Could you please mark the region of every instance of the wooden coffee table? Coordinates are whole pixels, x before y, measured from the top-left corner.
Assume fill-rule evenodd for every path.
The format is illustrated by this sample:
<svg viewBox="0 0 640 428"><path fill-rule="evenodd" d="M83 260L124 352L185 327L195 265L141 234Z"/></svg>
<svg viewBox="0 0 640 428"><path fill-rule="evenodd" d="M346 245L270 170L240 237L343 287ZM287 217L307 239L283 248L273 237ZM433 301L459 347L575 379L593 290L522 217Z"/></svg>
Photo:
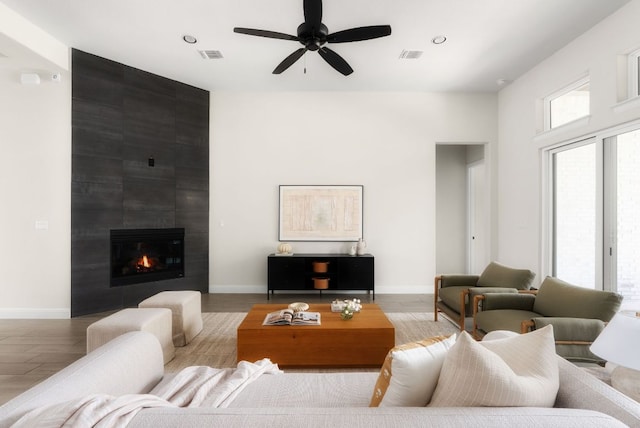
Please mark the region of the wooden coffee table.
<svg viewBox="0 0 640 428"><path fill-rule="evenodd" d="M363 309L350 320L342 320L339 313L331 312L329 304L310 304L309 311L321 312L321 326L263 326L262 323L267 313L287 308L285 304L255 304L237 329L237 359L253 362L267 357L282 367L380 367L389 351L395 344L395 328L377 304L363 304Z"/></svg>

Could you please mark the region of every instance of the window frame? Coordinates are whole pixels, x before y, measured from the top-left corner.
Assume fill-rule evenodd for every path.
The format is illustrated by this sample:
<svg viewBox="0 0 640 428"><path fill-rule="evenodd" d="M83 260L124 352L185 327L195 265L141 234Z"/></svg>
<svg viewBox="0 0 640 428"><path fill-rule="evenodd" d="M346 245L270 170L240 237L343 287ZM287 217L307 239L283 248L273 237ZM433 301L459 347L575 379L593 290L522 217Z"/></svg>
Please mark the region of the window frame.
<svg viewBox="0 0 640 428"><path fill-rule="evenodd" d="M640 130L640 119L548 146L539 148L542 169L541 180L541 210L540 263L542 276L553 276L555 251L554 244L555 221L554 216L554 168L553 157L556 153L583 145L593 143L597 144L597 160L596 164L598 206L596 210L597 218L597 256L599 266L596 267L596 289L612 291L618 291L609 250L612 245L611 240L612 220L615 216L611 209L612 201L612 195L611 186L616 184L610 175L616 172L610 167L614 154L610 141L613 138L626 133Z"/></svg>
<svg viewBox="0 0 640 428"><path fill-rule="evenodd" d="M591 103L589 103L589 112L585 115L577 117L560 125L552 127L551 114L551 102L587 84L590 84L590 75L587 73L571 83L552 93L543 98L544 114L543 112L544 120L544 130L547 131L554 130L584 119L590 117ZM589 99L591 91L589 87Z"/></svg>
<svg viewBox="0 0 640 428"><path fill-rule="evenodd" d="M627 55L628 79L628 99L632 99L640 97L640 47Z"/></svg>

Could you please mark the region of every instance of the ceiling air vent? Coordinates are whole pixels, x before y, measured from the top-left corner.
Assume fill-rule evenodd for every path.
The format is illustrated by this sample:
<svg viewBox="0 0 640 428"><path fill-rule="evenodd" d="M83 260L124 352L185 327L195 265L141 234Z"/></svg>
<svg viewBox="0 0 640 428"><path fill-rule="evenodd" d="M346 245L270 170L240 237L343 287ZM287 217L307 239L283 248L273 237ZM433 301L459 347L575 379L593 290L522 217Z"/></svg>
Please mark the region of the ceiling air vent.
<svg viewBox="0 0 640 428"><path fill-rule="evenodd" d="M222 53L220 51L216 50L201 50L197 51L199 52L203 59L222 59L223 57Z"/></svg>
<svg viewBox="0 0 640 428"><path fill-rule="evenodd" d="M402 50L402 51L399 57L401 59L416 59L420 58L423 52L424 51L414 50Z"/></svg>

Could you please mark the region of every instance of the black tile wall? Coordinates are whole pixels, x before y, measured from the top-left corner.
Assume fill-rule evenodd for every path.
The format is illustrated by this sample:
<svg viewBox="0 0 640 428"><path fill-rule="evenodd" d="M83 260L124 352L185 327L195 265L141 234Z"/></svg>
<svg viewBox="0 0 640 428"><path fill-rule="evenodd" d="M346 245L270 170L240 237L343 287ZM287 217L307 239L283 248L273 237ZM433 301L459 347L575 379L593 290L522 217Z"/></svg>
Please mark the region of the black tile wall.
<svg viewBox="0 0 640 428"><path fill-rule="evenodd" d="M209 92L74 49L72 53L72 231L71 314L75 316L134 306L147 297L160 291L190 289L208 292L209 204ZM109 263L109 231L113 229L136 228L168 228L185 227L185 276L181 278L110 288ZM149 167L149 158L153 158L154 166Z"/></svg>

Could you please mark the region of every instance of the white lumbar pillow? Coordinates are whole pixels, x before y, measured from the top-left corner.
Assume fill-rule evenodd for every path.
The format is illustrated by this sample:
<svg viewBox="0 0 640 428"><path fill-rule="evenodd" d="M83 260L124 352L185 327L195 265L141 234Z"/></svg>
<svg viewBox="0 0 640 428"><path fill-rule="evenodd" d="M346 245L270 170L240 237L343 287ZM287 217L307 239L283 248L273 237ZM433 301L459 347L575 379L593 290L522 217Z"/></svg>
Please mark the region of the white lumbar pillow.
<svg viewBox="0 0 640 428"><path fill-rule="evenodd" d="M439 377L441 368L447 352L456 342L456 334L449 337L439 336L398 346L390 350L382 366L380 374L376 383L370 405L371 407L382 406L425 406L430 400Z"/></svg>
<svg viewBox="0 0 640 428"><path fill-rule="evenodd" d="M503 407L510 406L553 407L559 387L559 374L552 325L526 334L478 343L464 331L456 343L449 351L444 361L436 389L429 405L438 407L485 406Z"/></svg>

